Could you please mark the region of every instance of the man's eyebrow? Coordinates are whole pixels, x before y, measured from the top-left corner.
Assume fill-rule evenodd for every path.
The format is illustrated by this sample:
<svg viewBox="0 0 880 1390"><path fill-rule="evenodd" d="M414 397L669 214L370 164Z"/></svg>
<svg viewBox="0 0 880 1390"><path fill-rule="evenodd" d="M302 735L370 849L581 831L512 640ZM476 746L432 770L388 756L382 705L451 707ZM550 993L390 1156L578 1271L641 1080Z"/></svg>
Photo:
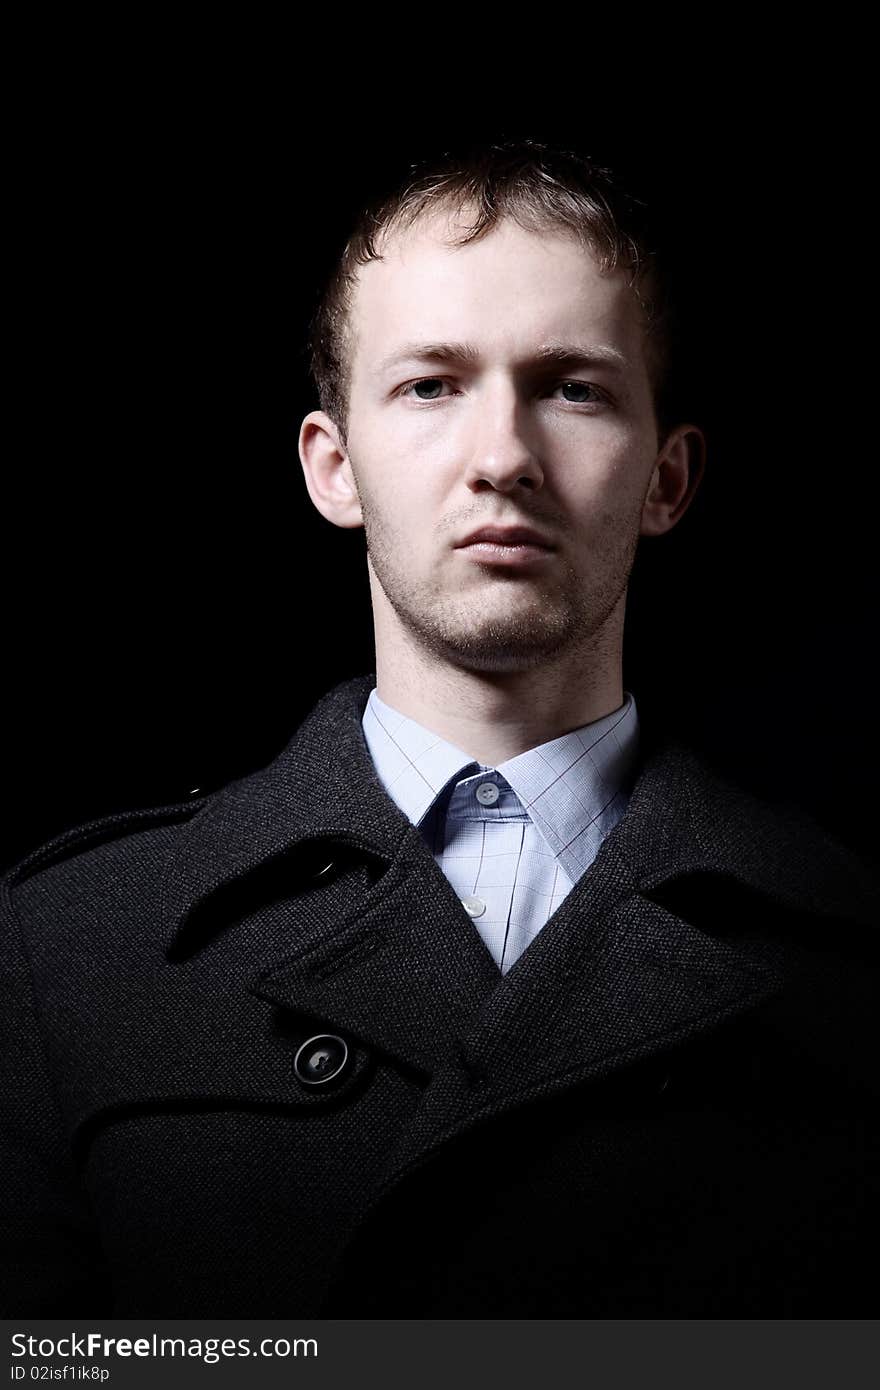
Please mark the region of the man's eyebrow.
<svg viewBox="0 0 880 1390"><path fill-rule="evenodd" d="M530 357L519 363L519 367L541 367L552 366L560 369L578 367L604 367L618 371L625 370L628 365L627 359L617 349L604 345L587 347L558 341L541 344ZM412 342L402 347L380 361L372 374L378 377L406 362L438 362L471 367L477 364L480 358L479 350L471 344L452 342Z"/></svg>

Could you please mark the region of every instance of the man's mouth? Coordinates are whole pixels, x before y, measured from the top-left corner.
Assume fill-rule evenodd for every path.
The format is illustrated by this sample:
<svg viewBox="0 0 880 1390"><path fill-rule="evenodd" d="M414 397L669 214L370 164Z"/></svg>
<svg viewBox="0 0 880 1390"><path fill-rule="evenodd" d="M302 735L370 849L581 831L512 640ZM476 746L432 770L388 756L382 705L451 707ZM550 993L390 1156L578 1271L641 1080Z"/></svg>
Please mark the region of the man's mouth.
<svg viewBox="0 0 880 1390"><path fill-rule="evenodd" d="M464 556L479 563L527 568L547 561L554 552L554 548L547 538L531 528L519 526L508 527L496 526L487 526L477 529L454 547Z"/></svg>
<svg viewBox="0 0 880 1390"><path fill-rule="evenodd" d="M512 526L488 525L476 529L457 544L456 549L483 543L507 547L528 546L551 550L553 546L549 539L531 527L516 525Z"/></svg>

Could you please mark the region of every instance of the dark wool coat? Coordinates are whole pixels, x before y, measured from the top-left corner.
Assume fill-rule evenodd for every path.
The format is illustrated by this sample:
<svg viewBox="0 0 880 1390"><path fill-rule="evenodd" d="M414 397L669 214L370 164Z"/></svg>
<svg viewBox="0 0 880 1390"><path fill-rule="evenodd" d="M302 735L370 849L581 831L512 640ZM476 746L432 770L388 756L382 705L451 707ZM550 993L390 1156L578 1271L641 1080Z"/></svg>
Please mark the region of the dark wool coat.
<svg viewBox="0 0 880 1390"><path fill-rule="evenodd" d="M545 929L503 979L429 849L378 783L359 725L373 677L358 678L329 693L271 765L195 801L110 817L62 835L18 864L3 881L3 1198L11 1229L2 1240L4 1315L472 1317L850 1317L876 1314L873 1271L878 1243L878 893L868 868L803 815L771 809L719 777L679 744L650 743L627 812ZM349 1057L336 1079L309 1085L299 1045L319 1034L341 1038Z"/></svg>

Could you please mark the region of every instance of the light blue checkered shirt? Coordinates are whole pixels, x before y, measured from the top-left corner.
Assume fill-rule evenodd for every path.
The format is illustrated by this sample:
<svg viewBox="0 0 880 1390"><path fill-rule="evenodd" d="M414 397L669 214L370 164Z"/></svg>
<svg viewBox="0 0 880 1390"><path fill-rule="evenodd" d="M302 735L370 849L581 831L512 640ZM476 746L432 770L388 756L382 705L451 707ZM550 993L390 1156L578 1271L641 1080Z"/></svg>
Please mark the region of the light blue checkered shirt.
<svg viewBox="0 0 880 1390"><path fill-rule="evenodd" d="M410 822L421 827L431 851L504 974L538 933L594 859L603 840L625 811L638 757L638 721L634 697L626 691L623 705L608 715L492 767L478 763L461 750L383 702L372 689L362 720L365 739L382 785Z"/></svg>

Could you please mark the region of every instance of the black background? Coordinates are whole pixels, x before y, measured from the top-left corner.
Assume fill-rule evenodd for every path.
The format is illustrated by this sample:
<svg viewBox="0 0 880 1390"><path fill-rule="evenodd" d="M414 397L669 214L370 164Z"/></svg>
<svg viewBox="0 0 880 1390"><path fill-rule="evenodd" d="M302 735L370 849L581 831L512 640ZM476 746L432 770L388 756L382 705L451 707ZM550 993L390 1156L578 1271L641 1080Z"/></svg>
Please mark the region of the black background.
<svg viewBox="0 0 880 1390"><path fill-rule="evenodd" d="M127 44L106 62L63 64L31 68L35 84L16 121L16 219L21 245L11 270L24 307L14 345L12 442L6 493L7 645L6 787L11 816L3 857L8 863L54 832L108 811L178 800L268 762L323 690L374 665L362 532L336 531L311 508L295 447L302 415L318 405L306 372L305 331L316 293L363 198L430 152L468 139L527 136L569 144L618 168L633 189L660 205L676 248L695 344L695 395L709 443L709 470L694 506L673 533L643 546L631 588L624 684L722 769L765 796L802 805L844 839L870 850L873 788L878 769L873 676L874 431L867 363L874 331L865 296L871 257L864 220L867 141L856 106L838 100L832 120L810 87L754 65L729 82L634 78L618 46L607 63L621 81L604 92L567 80L539 96L530 75L548 62L524 44L515 63L463 45L450 11L438 11L436 37L459 42L438 78L411 61L393 71L362 64L356 89L327 46L315 53L304 38L273 64L191 43L178 65L170 37L155 62Z"/></svg>

